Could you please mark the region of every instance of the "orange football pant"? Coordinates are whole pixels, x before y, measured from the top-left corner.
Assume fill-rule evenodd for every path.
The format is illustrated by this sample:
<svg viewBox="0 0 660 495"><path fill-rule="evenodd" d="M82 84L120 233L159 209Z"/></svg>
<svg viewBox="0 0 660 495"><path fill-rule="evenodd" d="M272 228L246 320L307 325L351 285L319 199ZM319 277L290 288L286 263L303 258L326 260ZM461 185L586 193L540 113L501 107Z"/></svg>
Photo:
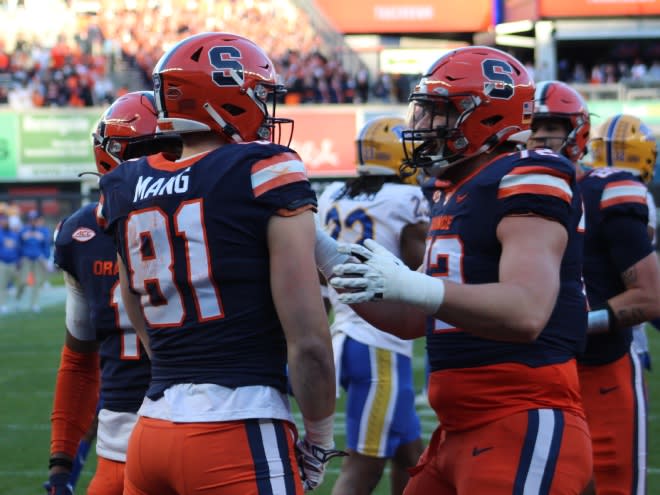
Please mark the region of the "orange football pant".
<svg viewBox="0 0 660 495"><path fill-rule="evenodd" d="M297 434L294 425L282 420L258 419L203 423L176 423L144 417L140 417L131 435L127 455L124 495L258 495L304 495L295 456L294 443Z"/></svg>
<svg viewBox="0 0 660 495"><path fill-rule="evenodd" d="M125 463L108 459L98 456L97 461L97 465L95 473L88 487L87 495L122 495L124 484L124 475Z"/></svg>
<svg viewBox="0 0 660 495"><path fill-rule="evenodd" d="M647 410L643 372L642 367L635 353L627 353L621 358L606 365L595 366L579 365L578 370L584 407L592 437L594 457L594 476L597 495L642 495L646 493L647 424Z"/></svg>
<svg viewBox="0 0 660 495"><path fill-rule="evenodd" d="M573 414L555 409L534 409L517 413L472 430L448 432L439 428L435 431L427 448L416 467L411 470L411 478L404 492L405 495L472 495L477 494L500 495L580 495L591 478L592 462L591 440L585 420Z"/></svg>

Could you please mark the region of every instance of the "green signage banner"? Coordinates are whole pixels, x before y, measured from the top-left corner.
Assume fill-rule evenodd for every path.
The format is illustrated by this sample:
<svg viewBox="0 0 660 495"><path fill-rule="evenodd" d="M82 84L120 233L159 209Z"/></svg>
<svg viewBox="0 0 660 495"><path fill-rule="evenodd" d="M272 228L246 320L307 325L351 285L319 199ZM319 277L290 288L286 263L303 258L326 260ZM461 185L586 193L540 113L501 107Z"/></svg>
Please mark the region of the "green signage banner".
<svg viewBox="0 0 660 495"><path fill-rule="evenodd" d="M104 108L44 108L18 112L7 109L0 110L0 181L25 181L78 180L78 173L96 170L91 143L91 133ZM618 113L629 113L643 119L660 138L660 100L604 101L588 100L588 104L592 117L592 129L612 115ZM295 118L313 121L320 119L327 120L327 110L323 107L304 106L299 108L291 107L290 111L303 112ZM407 107L403 105L393 105L375 109L371 107L352 107L352 111L365 116L381 112L405 115ZM326 127L322 137L326 141L345 142L337 132L346 126ZM306 141L305 133L297 127L296 139ZM305 157L307 161L313 162L314 158ZM314 144L315 134L310 142Z"/></svg>
<svg viewBox="0 0 660 495"><path fill-rule="evenodd" d="M18 158L17 155L19 135L18 132L18 119L16 114L11 112L0 112L0 179L14 179L17 175Z"/></svg>
<svg viewBox="0 0 660 495"><path fill-rule="evenodd" d="M21 144L18 172L18 179L75 179L80 172L95 170L94 159L91 144L91 133L99 116L99 112L76 109L68 109L64 111L36 112L26 112L19 115L20 140Z"/></svg>

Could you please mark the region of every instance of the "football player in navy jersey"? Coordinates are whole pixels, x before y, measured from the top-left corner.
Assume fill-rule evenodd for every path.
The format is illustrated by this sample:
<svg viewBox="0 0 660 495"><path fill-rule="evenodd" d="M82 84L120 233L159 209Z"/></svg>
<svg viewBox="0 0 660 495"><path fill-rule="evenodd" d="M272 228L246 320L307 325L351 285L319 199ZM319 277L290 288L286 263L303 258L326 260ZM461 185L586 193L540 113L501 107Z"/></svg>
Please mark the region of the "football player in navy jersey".
<svg viewBox="0 0 660 495"><path fill-rule="evenodd" d="M152 350L152 379L128 448L125 494L207 494L241 495L249 493L300 494L321 484L326 462L335 455L333 433L335 382L330 336L314 258L314 217L316 199L299 156L289 148L272 142L291 121L275 118L274 105L283 90L268 55L250 40L230 33L202 33L182 40L163 55L153 72L160 133L179 133L185 142L181 159L173 163L152 156L118 168L100 180L102 195L99 221L117 237L122 295L132 321ZM306 437L296 443L297 433L287 395L287 361L290 383L303 416Z"/></svg>
<svg viewBox="0 0 660 495"><path fill-rule="evenodd" d="M656 142L649 128L635 116L619 114L606 120L599 128L590 143L594 169L586 173L579 181L586 214L585 256L583 273L590 305L588 338L585 353L579 358L579 374L583 400L593 440L595 489L598 495L625 493L646 494L647 421L643 371L637 353L631 350L633 327L660 316L660 270L647 227L649 214L644 183L651 175L656 159Z"/></svg>
<svg viewBox="0 0 660 495"><path fill-rule="evenodd" d="M422 77L410 97L408 128L402 132L409 165L438 176L433 194L426 255L420 271L411 271L383 247L369 240L361 245L340 246L340 253L357 257L361 262L345 261L336 266L330 284L345 291L339 296L377 327L408 339L425 336L430 365L429 400L441 424L433 435L406 488L405 494L578 494L586 487L592 472L591 442L579 395L576 356L583 346L588 318L581 280L582 242L580 228L582 212L572 163L551 151L516 151L509 137L529 129L533 111L534 83L520 62L508 54L489 47L472 46L455 50L440 57Z"/></svg>
<svg viewBox="0 0 660 495"><path fill-rule="evenodd" d="M70 479L73 457L95 414L99 395L99 364L100 368L100 392L104 402L98 412L97 469L86 493L96 495L121 495L123 491L123 474L129 435L137 418L137 412L149 383L150 365L124 310L120 296L115 246L112 238L101 231L97 224L95 210L98 203L91 203L79 209L61 223L55 236L54 262L64 271L66 289L66 337L57 378L52 416L50 471L46 488L50 495L66 495L71 493ZM175 152L181 145L176 137L154 136L156 128L156 110L152 92L135 92L120 97L104 112L93 135L96 163L99 174L104 174L126 159L163 151Z"/></svg>

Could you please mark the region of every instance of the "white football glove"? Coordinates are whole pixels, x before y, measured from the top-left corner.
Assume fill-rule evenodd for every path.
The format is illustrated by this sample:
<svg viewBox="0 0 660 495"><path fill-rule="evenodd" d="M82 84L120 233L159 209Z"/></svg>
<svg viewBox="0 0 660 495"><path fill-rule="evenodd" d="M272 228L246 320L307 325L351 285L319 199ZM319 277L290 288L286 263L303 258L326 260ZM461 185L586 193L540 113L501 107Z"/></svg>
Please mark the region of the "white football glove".
<svg viewBox="0 0 660 495"><path fill-rule="evenodd" d="M323 481L327 464L333 457L340 457L348 455L345 451L330 449L325 449L311 443L306 438L297 442L296 447L296 453L301 475L303 486L305 492L313 490L319 486Z"/></svg>
<svg viewBox="0 0 660 495"><path fill-rule="evenodd" d="M334 288L349 290L339 294L339 300L346 304L353 304L374 301L393 301L407 303L418 307L430 315L434 315L443 302L445 289L443 280L411 270L399 259L382 246L371 239L365 239L364 246L356 244L340 244L337 251L354 256L362 263L342 263L333 268L335 276L328 281Z"/></svg>
<svg viewBox="0 0 660 495"><path fill-rule="evenodd" d="M338 252L338 242L333 238L317 223L316 228L315 257L318 268L328 280L332 275L334 265L340 264L346 262L350 256Z"/></svg>

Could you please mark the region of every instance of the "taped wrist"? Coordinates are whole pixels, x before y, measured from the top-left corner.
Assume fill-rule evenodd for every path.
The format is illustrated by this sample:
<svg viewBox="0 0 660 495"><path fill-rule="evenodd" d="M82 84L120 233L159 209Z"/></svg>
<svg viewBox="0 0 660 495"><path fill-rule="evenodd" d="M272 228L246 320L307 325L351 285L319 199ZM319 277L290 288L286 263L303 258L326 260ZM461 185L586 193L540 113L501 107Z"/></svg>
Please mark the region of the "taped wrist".
<svg viewBox="0 0 660 495"><path fill-rule="evenodd" d="M588 316L588 334L599 334L613 332L616 330L616 317L611 307L608 302L605 307L589 311Z"/></svg>
<svg viewBox="0 0 660 495"><path fill-rule="evenodd" d="M429 276L416 271L407 270L402 272L396 284L396 289L398 293L397 299L401 301L421 308L427 315L431 316L436 313L444 301L445 289L445 285L442 279Z"/></svg>
<svg viewBox="0 0 660 495"><path fill-rule="evenodd" d="M310 443L325 449L330 449L334 448L334 436L333 432L334 424L334 413L326 418L321 420L310 420L304 417L303 418L303 422L305 430L305 438Z"/></svg>
<svg viewBox="0 0 660 495"><path fill-rule="evenodd" d="M315 256L318 269L322 272L326 279L333 277L333 266L344 263L349 259L349 255L337 252L337 241L321 228L317 226L316 231Z"/></svg>

